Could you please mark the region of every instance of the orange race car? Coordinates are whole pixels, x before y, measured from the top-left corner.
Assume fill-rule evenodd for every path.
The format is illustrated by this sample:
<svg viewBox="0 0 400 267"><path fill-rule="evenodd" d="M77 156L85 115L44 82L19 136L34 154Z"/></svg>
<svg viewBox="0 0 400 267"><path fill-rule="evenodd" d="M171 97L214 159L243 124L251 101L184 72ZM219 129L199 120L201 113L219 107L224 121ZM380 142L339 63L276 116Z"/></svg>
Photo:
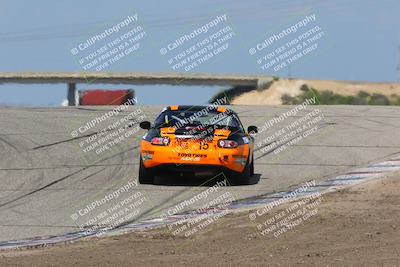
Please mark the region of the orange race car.
<svg viewBox="0 0 400 267"><path fill-rule="evenodd" d="M233 110L212 106L171 106L164 108L153 124L147 121L140 122L140 127L149 131L142 137L140 152L139 182L143 184L153 183L155 175L176 172L182 174L218 174L223 173L228 180L236 184L249 184L251 177L254 173L254 140L251 134L257 132L257 126L249 126L246 132L236 113Z"/></svg>

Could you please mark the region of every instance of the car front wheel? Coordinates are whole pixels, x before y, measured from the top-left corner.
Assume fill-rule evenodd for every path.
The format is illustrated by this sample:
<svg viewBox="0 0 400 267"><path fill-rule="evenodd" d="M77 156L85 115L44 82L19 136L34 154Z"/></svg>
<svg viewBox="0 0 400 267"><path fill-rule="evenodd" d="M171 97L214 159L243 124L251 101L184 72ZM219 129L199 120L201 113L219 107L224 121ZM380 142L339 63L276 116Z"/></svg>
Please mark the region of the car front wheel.
<svg viewBox="0 0 400 267"><path fill-rule="evenodd" d="M242 173L233 173L233 172L229 175L231 179L228 179L235 185L250 185L251 183L251 177L253 176L254 172L254 163L253 159L251 163L250 164L247 160L247 163Z"/></svg>
<svg viewBox="0 0 400 267"><path fill-rule="evenodd" d="M139 172L139 183L142 184L153 184L154 180L154 175L152 171L147 169L144 167L142 159L140 159Z"/></svg>

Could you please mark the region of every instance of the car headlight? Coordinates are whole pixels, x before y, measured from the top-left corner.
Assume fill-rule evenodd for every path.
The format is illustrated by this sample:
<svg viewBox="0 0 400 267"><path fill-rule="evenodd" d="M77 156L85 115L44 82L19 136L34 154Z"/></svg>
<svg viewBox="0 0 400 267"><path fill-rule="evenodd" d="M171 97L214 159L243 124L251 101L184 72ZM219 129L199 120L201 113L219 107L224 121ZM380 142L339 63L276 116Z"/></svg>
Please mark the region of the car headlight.
<svg viewBox="0 0 400 267"><path fill-rule="evenodd" d="M170 139L167 137L153 137L151 140L151 144L156 145L162 146L166 146L170 143Z"/></svg>
<svg viewBox="0 0 400 267"><path fill-rule="evenodd" d="M222 148L235 148L239 145L238 144L236 141L232 140L219 140L218 142L218 146Z"/></svg>

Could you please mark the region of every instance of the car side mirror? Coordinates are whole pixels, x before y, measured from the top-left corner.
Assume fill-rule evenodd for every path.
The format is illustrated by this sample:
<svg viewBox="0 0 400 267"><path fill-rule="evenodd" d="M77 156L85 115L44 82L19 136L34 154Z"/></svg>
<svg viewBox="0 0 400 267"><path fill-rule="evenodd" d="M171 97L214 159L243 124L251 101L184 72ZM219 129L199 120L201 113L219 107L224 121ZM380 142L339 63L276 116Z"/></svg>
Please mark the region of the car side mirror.
<svg viewBox="0 0 400 267"><path fill-rule="evenodd" d="M140 127L141 128L147 130L149 130L151 127L151 123L148 121L142 121L142 123L141 121L139 125Z"/></svg>
<svg viewBox="0 0 400 267"><path fill-rule="evenodd" d="M249 134L253 134L258 133L258 128L255 126L249 126L248 128L248 132Z"/></svg>

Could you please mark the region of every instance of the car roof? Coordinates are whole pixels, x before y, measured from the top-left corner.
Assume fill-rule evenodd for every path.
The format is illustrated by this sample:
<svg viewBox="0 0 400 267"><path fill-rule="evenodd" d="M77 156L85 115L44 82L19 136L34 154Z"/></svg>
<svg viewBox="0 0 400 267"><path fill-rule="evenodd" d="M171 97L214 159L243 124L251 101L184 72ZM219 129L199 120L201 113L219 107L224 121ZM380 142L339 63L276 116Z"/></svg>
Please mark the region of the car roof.
<svg viewBox="0 0 400 267"><path fill-rule="evenodd" d="M195 112L197 111L206 110L218 112L223 112L227 111L230 113L232 113L237 114L232 110L227 108L214 105L208 105L210 106L202 105L178 105L176 106L168 106L162 110L162 112L167 111L191 111Z"/></svg>

